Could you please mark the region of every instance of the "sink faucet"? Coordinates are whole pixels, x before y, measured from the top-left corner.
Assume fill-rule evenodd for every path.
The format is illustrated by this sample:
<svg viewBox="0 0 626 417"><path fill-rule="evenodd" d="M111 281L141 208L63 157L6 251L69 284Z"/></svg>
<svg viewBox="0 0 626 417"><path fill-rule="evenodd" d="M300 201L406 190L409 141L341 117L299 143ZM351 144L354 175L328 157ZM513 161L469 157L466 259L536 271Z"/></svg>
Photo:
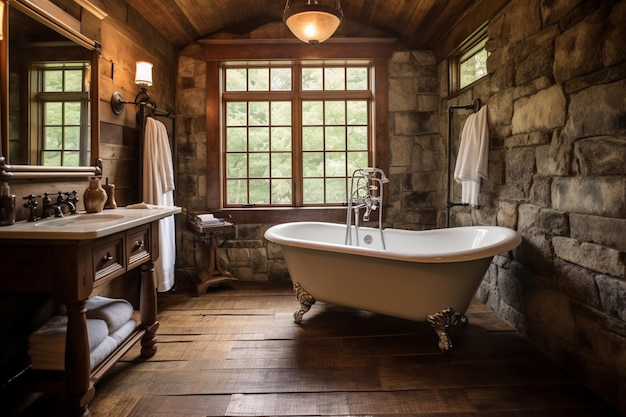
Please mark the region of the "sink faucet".
<svg viewBox="0 0 626 417"><path fill-rule="evenodd" d="M23 205L23 207L29 209L30 214L29 215L28 222L33 222L38 220L39 219L36 215L36 211L38 204L38 203L35 199L36 197L40 197L41 196L36 196L33 194L30 195L22 197L24 198L22 199L27 200Z"/></svg>
<svg viewBox="0 0 626 417"><path fill-rule="evenodd" d="M55 217L63 217L63 213L62 208L58 203L53 204L49 196L49 193L45 192L42 202L43 204L42 218L45 218L49 216L51 211ZM62 197L59 195L60 199Z"/></svg>
<svg viewBox="0 0 626 417"><path fill-rule="evenodd" d="M77 214L76 203L78 200L76 191L68 192L63 192L59 191L57 198L57 205L61 207L63 205L67 205L69 214ZM66 195L64 200L63 195Z"/></svg>

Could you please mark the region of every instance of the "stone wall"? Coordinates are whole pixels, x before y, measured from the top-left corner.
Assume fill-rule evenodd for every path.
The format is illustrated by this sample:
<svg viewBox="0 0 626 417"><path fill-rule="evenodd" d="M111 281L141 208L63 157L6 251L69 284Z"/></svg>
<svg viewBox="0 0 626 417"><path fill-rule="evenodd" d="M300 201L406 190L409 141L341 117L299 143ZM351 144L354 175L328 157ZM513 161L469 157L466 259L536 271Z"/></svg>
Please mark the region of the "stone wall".
<svg viewBox="0 0 626 417"><path fill-rule="evenodd" d="M465 102L477 97L488 105L491 144L490 155L490 180L483 182L479 209L454 209L453 224L499 224L517 229L524 239L523 244L511 256L497 256L479 291L479 297L558 363L622 411L626 413L626 278L625 274L626 230L626 62L626 2L514 0L490 22L488 77L463 93ZM443 99L446 107L461 99ZM441 78L443 95L447 96L445 79ZM445 73L447 66L446 62L440 64L440 73Z"/></svg>

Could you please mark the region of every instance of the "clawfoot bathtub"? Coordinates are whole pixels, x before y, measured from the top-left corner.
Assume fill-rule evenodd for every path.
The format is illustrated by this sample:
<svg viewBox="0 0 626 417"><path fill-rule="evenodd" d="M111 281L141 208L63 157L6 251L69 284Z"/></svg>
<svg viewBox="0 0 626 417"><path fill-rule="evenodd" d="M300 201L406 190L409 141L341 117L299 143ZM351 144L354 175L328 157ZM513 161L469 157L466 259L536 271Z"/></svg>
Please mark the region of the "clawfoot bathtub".
<svg viewBox="0 0 626 417"><path fill-rule="evenodd" d="M466 322L465 313L494 256L513 249L521 243L521 237L514 230L496 226L473 226L423 231L388 229L381 230L367 227L351 228L351 245L346 245L346 225L318 222L293 222L273 226L266 231L265 239L280 245L301 308L293 316L298 324L316 300L416 321L425 321L434 328L439 337L439 348L447 352L452 346L447 332L449 327Z"/></svg>

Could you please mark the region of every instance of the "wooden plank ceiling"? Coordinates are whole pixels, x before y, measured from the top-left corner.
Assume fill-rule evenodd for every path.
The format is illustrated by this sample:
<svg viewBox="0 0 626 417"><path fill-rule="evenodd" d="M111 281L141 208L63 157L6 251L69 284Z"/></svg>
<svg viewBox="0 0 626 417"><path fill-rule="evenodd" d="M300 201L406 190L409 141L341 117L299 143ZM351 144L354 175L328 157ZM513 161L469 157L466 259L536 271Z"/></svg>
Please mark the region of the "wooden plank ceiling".
<svg viewBox="0 0 626 417"><path fill-rule="evenodd" d="M350 22L362 27L369 27L387 33L392 37L396 37L409 49L424 49L435 50L451 43L460 42L506 4L510 0L340 0L344 15L344 27ZM195 41L223 31L241 33L243 28L249 30L267 23L281 21L285 2L281 0L126 0L126 2L142 15L175 46L184 47ZM291 0L292 6L307 0ZM359 36L359 33L351 32L347 36ZM342 35L340 26L337 36ZM318 0L324 4L329 0ZM336 0L330 0L331 5Z"/></svg>

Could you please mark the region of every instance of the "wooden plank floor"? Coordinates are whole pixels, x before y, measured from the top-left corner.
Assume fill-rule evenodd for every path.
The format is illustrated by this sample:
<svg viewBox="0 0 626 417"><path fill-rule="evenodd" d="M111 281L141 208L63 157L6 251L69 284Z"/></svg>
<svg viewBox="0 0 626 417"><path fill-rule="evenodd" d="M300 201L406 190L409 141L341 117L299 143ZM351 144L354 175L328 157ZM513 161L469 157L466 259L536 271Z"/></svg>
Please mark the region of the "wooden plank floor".
<svg viewBox="0 0 626 417"><path fill-rule="evenodd" d="M200 297L179 293L159 295L158 351L152 359L141 360L136 346L96 385L96 396L90 406L92 417L195 417L218 416L320 416L555 417L619 416L615 412L534 349L484 305L475 302L468 311L469 325L450 331L455 351L443 355L437 348L437 336L427 325L322 303L316 303L300 325L294 324L292 315L298 306L288 283L238 283L235 289L217 288ZM42 405L51 416L54 402L35 405L25 414L40 415Z"/></svg>

